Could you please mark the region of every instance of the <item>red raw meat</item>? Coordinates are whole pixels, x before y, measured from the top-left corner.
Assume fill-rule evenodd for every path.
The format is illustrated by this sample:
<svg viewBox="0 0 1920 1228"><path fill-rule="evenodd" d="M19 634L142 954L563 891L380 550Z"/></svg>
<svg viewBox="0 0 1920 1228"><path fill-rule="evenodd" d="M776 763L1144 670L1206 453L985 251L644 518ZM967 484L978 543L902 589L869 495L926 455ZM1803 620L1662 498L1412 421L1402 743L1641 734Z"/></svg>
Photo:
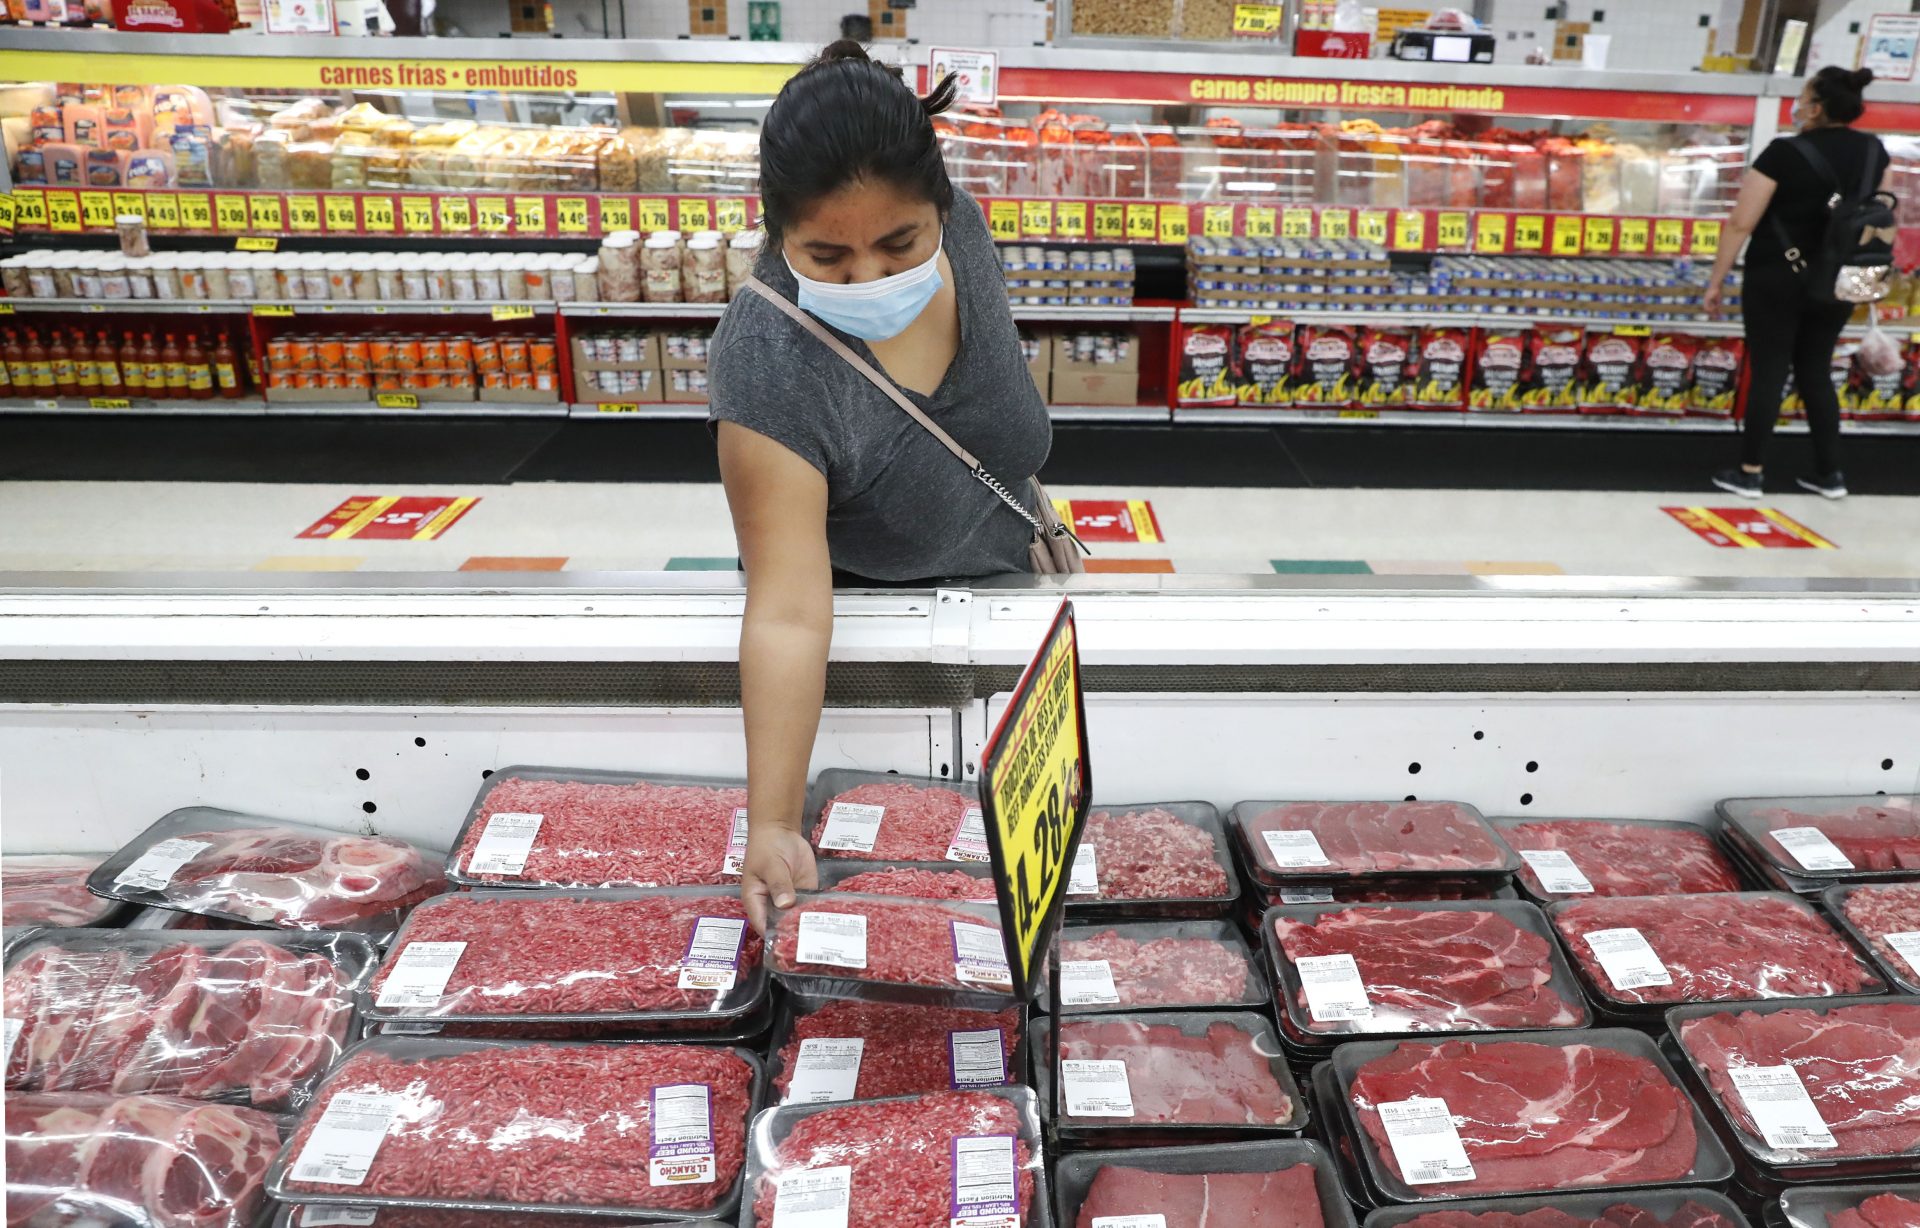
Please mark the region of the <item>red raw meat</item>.
<svg viewBox="0 0 1920 1228"><path fill-rule="evenodd" d="M1263 889L1262 894L1267 906L1291 903L1396 903L1451 900L1493 899L1492 890L1486 882L1466 882L1437 879L1411 879L1370 885L1364 881L1325 887L1331 898L1324 898L1315 893L1310 899L1303 893L1314 892L1313 887L1275 888Z"/></svg>
<svg viewBox="0 0 1920 1228"><path fill-rule="evenodd" d="M1440 802L1367 803L1290 803L1263 813L1248 824L1247 842L1260 869L1269 874L1304 875L1335 873L1368 874L1450 871L1504 871L1511 858L1475 817L1456 804ZM1261 833L1269 831L1313 831L1331 867L1279 868Z"/></svg>
<svg viewBox="0 0 1920 1228"><path fill-rule="evenodd" d="M1739 876L1707 834L1689 825L1629 825L1597 820L1554 820L1500 826L1503 837L1516 850L1565 850L1600 896L1627 896L1735 892L1743 889ZM1546 894L1532 868L1523 864L1518 875L1537 894Z"/></svg>
<svg viewBox="0 0 1920 1228"><path fill-rule="evenodd" d="M1218 862L1214 835L1206 828L1184 821L1168 810L1154 808L1124 812L1094 811L1088 818L1082 841L1095 851L1099 893L1100 900L1201 899L1228 896L1232 890L1227 873Z"/></svg>
<svg viewBox="0 0 1920 1228"><path fill-rule="evenodd" d="M379 1208L374 1222L377 1228L659 1228L659 1221L626 1219L620 1216L556 1214L529 1215L523 1212L448 1209L421 1207L386 1206ZM289 1222L293 1228L307 1228L309 1211L320 1213L336 1213L343 1208L326 1204L304 1204L294 1208ZM320 1223L323 1214L315 1214L314 1223ZM366 1212L372 1208L356 1208Z"/></svg>
<svg viewBox="0 0 1920 1228"><path fill-rule="evenodd" d="M1225 1020L1210 1023L1202 1036L1187 1035L1179 1027L1116 1019L1078 1018L1060 1022L1057 1043L1061 1060L1109 1060L1126 1062L1133 1112L1132 1118L1074 1119L1088 1121L1199 1125L1284 1125L1293 1118L1296 1106L1275 1075L1258 1037Z"/></svg>
<svg viewBox="0 0 1920 1228"><path fill-rule="evenodd" d="M262 925L296 929L342 929L403 909L444 890L446 882L439 868L429 864L421 852L403 841L377 836L345 835L326 837L280 827L249 827L181 834L173 838L209 844L194 859L180 866L162 893L171 906L187 910L220 912Z"/></svg>
<svg viewBox="0 0 1920 1228"><path fill-rule="evenodd" d="M1750 893L1675 897L1626 897L1577 901L1555 906L1553 921L1592 982L1608 997L1630 1003L1680 1003L1827 996L1879 989L1882 985L1833 928L1803 903L1785 896ZM1668 970L1672 985L1616 989L1583 936L1591 932L1622 928L1637 928Z"/></svg>
<svg viewBox="0 0 1920 1228"><path fill-rule="evenodd" d="M1900 971L1904 979L1910 983L1920 980L1920 971L1885 940L1888 934L1920 932L1920 883L1857 886L1846 896L1843 908L1846 919L1866 937L1885 965Z"/></svg>
<svg viewBox="0 0 1920 1228"><path fill-rule="evenodd" d="M1108 961L1121 1007L1147 1008L1236 1004L1261 996L1245 954L1228 943L1209 938L1160 937L1141 942L1109 929L1085 938L1061 938L1059 958L1066 961Z"/></svg>
<svg viewBox="0 0 1920 1228"><path fill-rule="evenodd" d="M404 1198L700 1212L722 1202L743 1165L753 1069L730 1050L677 1045L530 1045L442 1053L406 1060L378 1048L362 1047L336 1067L293 1141L288 1189L318 1196L350 1194ZM398 1094L407 1106L396 1115L363 1183L353 1187L295 1179L301 1149L333 1097L342 1093ZM710 1184L651 1186L652 1094L657 1087L700 1083L710 1089L716 1179Z"/></svg>
<svg viewBox="0 0 1920 1228"><path fill-rule="evenodd" d="M1404 1221L1400 1228L1734 1228L1734 1224L1721 1214L1690 1200L1664 1218L1635 1204L1623 1203L1609 1208L1597 1219L1571 1214L1551 1208L1534 1209L1523 1212L1469 1212L1437 1210Z"/></svg>
<svg viewBox="0 0 1920 1228"><path fill-rule="evenodd" d="M719 885L733 880L722 874L737 810L748 806L746 789L644 783L609 784L507 777L488 791L448 865L458 870L466 866L492 815L502 813L538 813L544 816L520 875L485 873L468 876L480 882L580 887L616 886Z"/></svg>
<svg viewBox="0 0 1920 1228"><path fill-rule="evenodd" d="M973 990L981 988L977 982L963 980L956 974L954 922L1000 929L998 920L932 901L896 902L864 897L827 894L803 899L799 906L778 916L773 938L774 952L772 968L781 973L856 979L890 984L943 987ZM812 911L867 916L867 966L863 969L797 962L800 917Z"/></svg>
<svg viewBox="0 0 1920 1228"><path fill-rule="evenodd" d="M779 1072L773 1083L780 1099L786 1096L803 1040L824 1038L863 1039L865 1043L853 1098L861 1100L948 1090L955 1085L949 1034L953 1032L997 1029L1002 1033L1004 1066L1012 1082L1022 1078L1014 1060L1020 1037L1018 1008L995 1012L837 1000L796 1019L790 1041L778 1053Z"/></svg>
<svg viewBox="0 0 1920 1228"><path fill-rule="evenodd" d="M831 887L832 892L889 895L928 899L943 899L967 901L993 901L996 897L994 885L990 878L974 876L958 870L942 872L913 868L890 867L852 875Z"/></svg>
<svg viewBox="0 0 1920 1228"><path fill-rule="evenodd" d="M1577 1026L1585 1021L1585 1011L1567 1003L1551 987L1553 950L1547 941L1494 912L1372 908L1353 908L1321 915L1310 921L1281 917L1274 925L1287 960L1350 953L1358 966L1373 1012L1371 1019L1356 1021L1359 1030L1404 1031L1549 1028ZM1308 1011L1304 989L1296 995L1302 1013ZM1352 1031L1353 1023L1314 1025Z"/></svg>
<svg viewBox="0 0 1920 1228"><path fill-rule="evenodd" d="M148 1228L251 1228L264 1207L263 1180L280 1141L274 1118L251 1109L157 1096L118 1097L97 1094L15 1093L5 1098L8 1225L39 1228L86 1223L128 1224Z"/></svg>
<svg viewBox="0 0 1920 1228"><path fill-rule="evenodd" d="M1920 1203L1895 1194L1882 1194L1867 1198L1856 1207L1830 1215L1828 1219L1828 1228L1920 1228Z"/></svg>
<svg viewBox="0 0 1920 1228"><path fill-rule="evenodd" d="M811 837L817 850L826 830L828 816L837 802L885 808L872 851L820 849L820 857L897 861L944 861L968 811L980 803L953 789L926 787L902 781L863 783L828 800L813 827Z"/></svg>
<svg viewBox="0 0 1920 1228"><path fill-rule="evenodd" d="M588 1015L716 1010L734 995L678 987L684 961L699 918L746 919L738 896L718 893L694 896L665 895L631 899L593 899L513 893L441 896L418 907L372 983L375 1002L398 959L415 942L467 942L437 1006L417 1013L434 1016L543 1014ZM742 982L761 960L761 937L747 926L739 955L738 976Z"/></svg>
<svg viewBox="0 0 1920 1228"><path fill-rule="evenodd" d="M1034 1198L1033 1150L1021 1135L1022 1119L1013 1102L986 1092L941 1092L908 1099L855 1104L822 1110L798 1120L778 1149L753 1195L755 1223L770 1225L778 1188L785 1174L823 1167L848 1166L852 1169L847 1228L949 1228L953 1213L953 1140L960 1137L1015 1136L1017 1193L1023 1223L1031 1218Z"/></svg>
<svg viewBox="0 0 1920 1228"><path fill-rule="evenodd" d="M1889 1003L1835 1007L1828 1010L1802 1009L1718 1014L1685 1021L1679 1032L1683 1045L1708 1074L1710 1082L1738 1126L1757 1141L1762 1136L1728 1072L1732 1067L1792 1065L1839 1147L1790 1153L1807 1160L1900 1156L1920 1147L1920 1006Z"/></svg>
<svg viewBox="0 0 1920 1228"><path fill-rule="evenodd" d="M34 925L73 927L95 925L118 905L119 901L94 895L86 888L86 880L103 858L99 856L28 856L0 859L0 923L8 927Z"/></svg>
<svg viewBox="0 0 1920 1228"><path fill-rule="evenodd" d="M1448 1041L1436 1043L1404 1042L1391 1053L1363 1064L1353 1079L1349 1097L1360 1122L1394 1177L1403 1173L1390 1147L1377 1105L1421 1097L1444 1098L1477 1178L1472 1181L1420 1185L1423 1193L1490 1194L1583 1186L1656 1183L1682 1180L1695 1166L1698 1143L1689 1103L1656 1064L1643 1057L1590 1044Z"/></svg>
<svg viewBox="0 0 1920 1228"><path fill-rule="evenodd" d="M1885 805L1859 805L1853 809L1811 814L1784 807L1754 810L1749 819L1757 828L1769 832L1783 828L1816 827L1860 870L1920 869L1920 818L1912 801L1890 798ZM1793 868L1800 863L1776 841L1769 837L1770 851L1780 858L1780 865Z"/></svg>
<svg viewBox="0 0 1920 1228"><path fill-rule="evenodd" d="M1176 1174L1109 1165L1099 1169L1081 1206L1074 1228L1092 1228L1098 1218L1156 1214L1165 1219L1165 1228L1326 1228L1313 1166L1300 1164L1277 1172Z"/></svg>

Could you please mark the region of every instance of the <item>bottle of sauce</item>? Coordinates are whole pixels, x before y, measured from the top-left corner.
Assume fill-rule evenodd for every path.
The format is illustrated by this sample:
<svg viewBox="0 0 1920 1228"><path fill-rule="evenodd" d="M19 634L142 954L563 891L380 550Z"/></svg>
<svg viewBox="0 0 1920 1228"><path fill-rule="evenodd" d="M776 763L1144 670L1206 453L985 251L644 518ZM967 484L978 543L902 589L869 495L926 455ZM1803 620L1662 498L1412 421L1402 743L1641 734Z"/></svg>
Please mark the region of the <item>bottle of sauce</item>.
<svg viewBox="0 0 1920 1228"><path fill-rule="evenodd" d="M126 389L123 383L116 353L105 330L98 332L94 360L102 397L117 398L126 396Z"/></svg>
<svg viewBox="0 0 1920 1228"><path fill-rule="evenodd" d="M238 359L227 333L223 332L218 335L212 355L213 372L220 397L228 399L240 398L241 392L238 370Z"/></svg>
<svg viewBox="0 0 1920 1228"><path fill-rule="evenodd" d="M53 381L56 395L62 397L76 397L80 395L72 353L56 327L50 331L46 352L51 365Z"/></svg>
<svg viewBox="0 0 1920 1228"><path fill-rule="evenodd" d="M183 401L189 394L187 369L183 351L178 345L174 334L165 334L161 353L167 397Z"/></svg>
<svg viewBox="0 0 1920 1228"><path fill-rule="evenodd" d="M214 398L214 378L210 362L197 333L189 333L182 351L187 383L187 397L196 400L206 400Z"/></svg>
<svg viewBox="0 0 1920 1228"><path fill-rule="evenodd" d="M170 397L166 377L166 369L161 350L154 342L154 335L150 332L142 333L142 342L139 352L147 392L150 397L163 400Z"/></svg>
<svg viewBox="0 0 1920 1228"><path fill-rule="evenodd" d="M90 398L100 396L98 372L93 353L82 330L74 329L71 350L79 396Z"/></svg>
<svg viewBox="0 0 1920 1228"><path fill-rule="evenodd" d="M27 345L23 348L29 373L29 386L35 396L50 397L54 395L54 381L53 368L46 349L41 343L35 329L27 328Z"/></svg>
<svg viewBox="0 0 1920 1228"><path fill-rule="evenodd" d="M124 334L118 354L118 358L123 384L130 397L143 397L149 395L144 366L138 348L130 332Z"/></svg>
<svg viewBox="0 0 1920 1228"><path fill-rule="evenodd" d="M10 383L16 396L31 396L31 379L26 362L25 353L15 330L6 329L4 345L0 345L0 361L4 361Z"/></svg>

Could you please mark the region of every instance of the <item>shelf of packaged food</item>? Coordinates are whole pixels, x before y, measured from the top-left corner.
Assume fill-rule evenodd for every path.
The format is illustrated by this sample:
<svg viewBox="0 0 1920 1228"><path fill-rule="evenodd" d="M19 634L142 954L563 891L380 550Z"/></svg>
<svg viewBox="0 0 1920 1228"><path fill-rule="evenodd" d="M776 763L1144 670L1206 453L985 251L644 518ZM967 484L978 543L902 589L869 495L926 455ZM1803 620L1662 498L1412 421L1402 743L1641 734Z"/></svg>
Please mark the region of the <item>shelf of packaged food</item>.
<svg viewBox="0 0 1920 1228"><path fill-rule="evenodd" d="M267 404L266 415L272 417L373 417L406 418L426 417L441 418L474 417L565 417L569 406L558 402L534 403L490 403L471 401L424 403L414 408L387 408L361 401L340 403Z"/></svg>
<svg viewBox="0 0 1920 1228"><path fill-rule="evenodd" d="M1171 418L1171 410L1163 403L1126 405L1100 405L1048 404L1049 416L1056 422L1167 423Z"/></svg>
<svg viewBox="0 0 1920 1228"><path fill-rule="evenodd" d="M1301 324L1361 324L1385 327L1432 327L1452 324L1461 327L1529 327L1537 324L1587 328L1679 329L1690 335L1739 336L1743 327L1736 319L1706 320L1693 319L1639 320L1610 317L1521 313L1454 312L1290 311L1282 307L1253 311L1206 308L1183 308L1179 314L1180 322L1192 324L1247 324L1256 318L1279 319Z"/></svg>
<svg viewBox="0 0 1920 1228"><path fill-rule="evenodd" d="M1641 416L1597 414L1559 414L1355 409L1331 410L1220 408L1176 408L1171 415L1175 424L1206 425L1281 425L1373 427L1392 426L1649 431L1653 432L1728 433L1739 431L1739 421L1730 418ZM1858 435L1920 435L1920 421L1867 421L1844 422L1843 432ZM1782 424L1779 430L1790 433L1807 431L1804 422Z"/></svg>
<svg viewBox="0 0 1920 1228"><path fill-rule="evenodd" d="M0 398L0 414L116 415L163 416L263 416L268 412L265 403L256 398L174 401L155 401L143 398L119 399L81 399L75 398L41 399Z"/></svg>
<svg viewBox="0 0 1920 1228"><path fill-rule="evenodd" d="M718 319L725 311L728 304L574 302L558 304L558 314L571 318L666 319Z"/></svg>
<svg viewBox="0 0 1920 1228"><path fill-rule="evenodd" d="M0 300L0 314L65 312L87 314L252 314L264 316L351 315L486 315L504 319L554 314L557 305L550 302L439 302L417 301L383 302L342 301L338 302L145 299L116 300L52 299L21 298Z"/></svg>
<svg viewBox="0 0 1920 1228"><path fill-rule="evenodd" d="M710 408L705 403L616 403L610 404L577 403L567 406L568 417L601 420L706 420ZM1067 423L1114 423L1169 422L1172 413L1165 404L1129 405L1048 405L1048 412L1053 421ZM407 411L384 411L398 413Z"/></svg>

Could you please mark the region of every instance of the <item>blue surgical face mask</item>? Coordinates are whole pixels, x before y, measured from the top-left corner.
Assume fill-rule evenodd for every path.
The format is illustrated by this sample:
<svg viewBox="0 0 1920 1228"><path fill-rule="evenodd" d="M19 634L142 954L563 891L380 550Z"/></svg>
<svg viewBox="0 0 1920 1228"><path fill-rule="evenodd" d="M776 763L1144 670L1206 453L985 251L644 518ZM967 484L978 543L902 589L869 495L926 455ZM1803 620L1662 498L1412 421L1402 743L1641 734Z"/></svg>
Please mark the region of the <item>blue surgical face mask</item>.
<svg viewBox="0 0 1920 1228"><path fill-rule="evenodd" d="M829 283L807 278L787 263L798 284L798 305L830 326L867 341L883 341L899 335L917 318L944 283L939 268L940 244L936 243L933 253L922 265L869 282L846 284Z"/></svg>

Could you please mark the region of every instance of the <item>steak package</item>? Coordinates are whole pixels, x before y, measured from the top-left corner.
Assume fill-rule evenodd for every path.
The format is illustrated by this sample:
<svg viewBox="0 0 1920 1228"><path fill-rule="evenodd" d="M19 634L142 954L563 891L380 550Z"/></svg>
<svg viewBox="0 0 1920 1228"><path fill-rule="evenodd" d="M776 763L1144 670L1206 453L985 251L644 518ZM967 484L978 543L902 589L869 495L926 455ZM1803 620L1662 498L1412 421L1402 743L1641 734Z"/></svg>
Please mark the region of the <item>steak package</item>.
<svg viewBox="0 0 1920 1228"><path fill-rule="evenodd" d="M1641 820L1493 818L1489 821L1523 861L1516 879L1529 897L1542 903L1591 895L1606 896L1672 895L1742 891L1744 885L1738 873L1706 829L1691 823Z"/></svg>
<svg viewBox="0 0 1920 1228"><path fill-rule="evenodd" d="M1521 380L1528 363L1529 333L1524 330L1487 327L1477 331L1473 347L1473 371L1466 405L1470 411L1515 412L1520 410L1525 389Z"/></svg>
<svg viewBox="0 0 1920 1228"><path fill-rule="evenodd" d="M1540 324L1526 335L1526 355L1517 407L1532 412L1573 412L1581 406L1581 378L1586 355L1586 335L1581 328Z"/></svg>
<svg viewBox="0 0 1920 1228"><path fill-rule="evenodd" d="M1409 378L1412 371L1415 334L1413 330L1397 328L1379 328L1368 326L1359 330L1355 360L1355 384L1352 396L1353 404L1365 408L1396 408L1409 404L1414 387Z"/></svg>
<svg viewBox="0 0 1920 1228"><path fill-rule="evenodd" d="M1417 1206L1385 1208L1368 1217L1368 1228L1752 1228L1748 1219L1725 1195L1706 1189L1576 1194L1449 1202L1444 1209Z"/></svg>
<svg viewBox="0 0 1920 1228"><path fill-rule="evenodd" d="M526 1228L534 1218L522 1212L465 1210L425 1207L350 1207L336 1204L310 1203L283 1206L273 1222L273 1228L340 1228L348 1225L363 1228ZM537 1228L714 1228L715 1221L576 1214L545 1214L537 1216Z"/></svg>
<svg viewBox="0 0 1920 1228"><path fill-rule="evenodd" d="M1458 410L1465 407L1467 366L1470 350L1471 334L1468 329L1448 326L1429 326L1419 330L1413 364L1412 382L1404 403L1417 408Z"/></svg>
<svg viewBox="0 0 1920 1228"><path fill-rule="evenodd" d="M1870 1186L1812 1186L1790 1187L1780 1195L1777 1205L1780 1223L1786 1228L1911 1228L1920 1222L1920 1182L1892 1184L1877 1182Z"/></svg>
<svg viewBox="0 0 1920 1228"><path fill-rule="evenodd" d="M1298 332L1294 403L1302 408L1346 408L1353 404L1356 389L1358 348L1358 328L1352 325L1300 325Z"/></svg>
<svg viewBox="0 0 1920 1228"><path fill-rule="evenodd" d="M1232 406L1239 402L1240 394L1234 370L1235 326L1224 324L1183 324L1180 330L1180 360L1176 390L1177 406L1185 407Z"/></svg>
<svg viewBox="0 0 1920 1228"><path fill-rule="evenodd" d="M1249 947L1231 921L1149 922L1064 926L1057 938L1052 980L1057 980L1060 1013L1177 1008L1195 1009L1254 1008L1266 1005L1269 995ZM1054 985L1050 986L1042 1007L1052 1002Z"/></svg>
<svg viewBox="0 0 1920 1228"><path fill-rule="evenodd" d="M830 1103L1023 1083L1026 1066L1024 1007L1010 1007L997 1012L844 1000L815 1000L789 994L769 1049L774 1103Z"/></svg>
<svg viewBox="0 0 1920 1228"><path fill-rule="evenodd" d="M1382 1193L1395 1202L1418 1203L1465 1197L1598 1187L1718 1184L1732 1175L1731 1161L1682 1090L1675 1074L1647 1035L1624 1028L1532 1034L1486 1040L1355 1042L1340 1046L1332 1060L1366 1170Z"/></svg>
<svg viewBox="0 0 1920 1228"><path fill-rule="evenodd" d="M1079 1152L1061 1157L1055 1168L1057 1223L1063 1228L1092 1228L1096 1225L1147 1225L1156 1222L1174 1228L1357 1228L1337 1175L1333 1159L1320 1142L1280 1138L1276 1140L1132 1150Z"/></svg>
<svg viewBox="0 0 1920 1228"><path fill-rule="evenodd" d="M206 807L191 807L171 812L101 864L88 879L88 888L97 894L135 903L284 929L355 931L381 942L392 935L407 908L446 889L438 858L396 838L346 833Z"/></svg>
<svg viewBox="0 0 1920 1228"><path fill-rule="evenodd" d="M1238 358L1237 400L1240 406L1268 408L1286 408L1294 405L1293 374L1295 359L1295 327L1287 321L1268 321L1241 326L1237 334ZM1188 366L1183 355L1181 405L1189 404L1185 397Z"/></svg>
<svg viewBox="0 0 1920 1228"><path fill-rule="evenodd" d="M5 1080L8 1090L152 1093L243 1102L275 1112L299 1107L348 1042L355 1020L355 1004L377 958L373 947L362 935L258 932L242 937L219 931L172 933L113 930L42 930L9 948L4 983L5 1016L11 1028Z"/></svg>
<svg viewBox="0 0 1920 1228"><path fill-rule="evenodd" d="M1530 904L1502 901L1280 907L1269 911L1263 930L1277 990L1291 1032L1318 1040L1379 1033L1514 1031L1584 1027L1590 1018L1577 981L1562 959L1544 917Z"/></svg>
<svg viewBox="0 0 1920 1228"><path fill-rule="evenodd" d="M924 862L891 862L882 864L845 859L819 861L816 867L820 889L835 892L902 896L912 898L991 902L997 899L990 866L984 863Z"/></svg>
<svg viewBox="0 0 1920 1228"><path fill-rule="evenodd" d="M1357 879L1412 880L1442 878L1504 885L1520 863L1475 808L1456 802L1326 802L1246 801L1234 805L1228 819L1252 879L1269 888L1313 883L1348 884Z"/></svg>
<svg viewBox="0 0 1920 1228"><path fill-rule="evenodd" d="M77 854L11 855L0 857L0 924L8 927L33 925L79 927L103 925L124 907L119 901L95 895L87 888L88 877L108 856L103 853Z"/></svg>
<svg viewBox="0 0 1920 1228"><path fill-rule="evenodd" d="M669 1044L597 1044L429 1039L381 1036L356 1045L331 1072L268 1175L268 1189L280 1200L512 1210L612 1210L727 1217L738 1203L747 1129L760 1090L759 1058L746 1050Z"/></svg>
<svg viewBox="0 0 1920 1228"><path fill-rule="evenodd" d="M1644 1006L1819 997L1885 990L1885 984L1827 921L1802 899L1781 891L1687 896L1591 898L1553 904L1547 911L1588 988L1611 1013L1644 1014Z"/></svg>
<svg viewBox="0 0 1920 1228"><path fill-rule="evenodd" d="M1647 341L1641 379L1637 392L1638 408L1641 413L1678 416L1687 413L1694 398L1695 364L1700 348L1700 339L1691 336L1667 332L1654 332Z"/></svg>
<svg viewBox="0 0 1920 1228"><path fill-rule="evenodd" d="M1826 910L1856 942L1868 949L1884 974L1903 993L1920 993L1920 882L1883 884L1839 885L1828 888L1822 899Z"/></svg>
<svg viewBox="0 0 1920 1228"><path fill-rule="evenodd" d="M909 778L894 774L829 769L820 773L809 792L805 833L822 860L840 858L886 861L945 861L987 863L989 857L977 786L969 782Z"/></svg>
<svg viewBox="0 0 1920 1228"><path fill-rule="evenodd" d="M816 996L999 1010L1018 1001L1007 960L999 910L995 905L857 894L801 892L793 908L773 911L770 968L787 989Z"/></svg>
<svg viewBox="0 0 1920 1228"><path fill-rule="evenodd" d="M591 890L482 890L439 896L416 907L393 942L370 987L368 1015L379 1020L455 1020L492 1023L569 1022L619 1024L644 1032L650 1023L727 1025L764 1005L769 993L760 937L749 925L738 892L725 888L595 889Z"/></svg>
<svg viewBox="0 0 1920 1228"><path fill-rule="evenodd" d="M1052 1119L1060 1137L1133 1146L1168 1141L1295 1136L1306 1126L1308 1107L1289 1071L1270 1021L1252 1012L1152 1012L1127 1015L1068 1016L1035 1027L1035 1044L1048 1045L1049 1067L1043 1094L1051 1094Z"/></svg>
<svg viewBox="0 0 1920 1228"><path fill-rule="evenodd" d="M1813 798L1731 799L1719 803L1719 812L1746 844L1774 867L1791 875L1829 881L1908 877L1920 870L1920 794Z"/></svg>
<svg viewBox="0 0 1920 1228"><path fill-rule="evenodd" d="M1087 820L1067 887L1066 915L1075 919L1130 916L1201 917L1227 915L1240 893L1220 813L1205 802L1165 802L1093 809Z"/></svg>
<svg viewBox="0 0 1920 1228"><path fill-rule="evenodd" d="M1048 1198L1040 1122L1034 1093L1023 1086L985 1090L949 1091L839 1105L791 1105L763 1112L754 1123L743 1228L802 1228L821 1223L819 1208L846 1209L831 1222L851 1228L948 1228L957 1221L1045 1228Z"/></svg>
<svg viewBox="0 0 1920 1228"><path fill-rule="evenodd" d="M1579 409L1583 412L1628 412L1638 409L1638 394L1646 376L1646 356L1650 340L1640 329L1632 332L1617 330L1611 333L1593 332L1587 337L1585 371L1579 397Z"/></svg>
<svg viewBox="0 0 1920 1228"><path fill-rule="evenodd" d="M1709 1089L1712 1108L1728 1122L1741 1149L1770 1175L1817 1180L1822 1169L1838 1177L1887 1168L1869 1162L1910 1160L1920 1149L1920 998L1854 999L1754 1007L1681 1007L1669 1013L1669 1028L1697 1077Z"/></svg>
<svg viewBox="0 0 1920 1228"><path fill-rule="evenodd" d="M1739 398L1741 374L1745 359L1744 339L1730 337L1698 337L1693 369L1693 389L1687 408L1689 413L1719 417L1732 417Z"/></svg>
<svg viewBox="0 0 1920 1228"><path fill-rule="evenodd" d="M481 788L448 860L448 879L462 886L523 887L568 887L718 885L737 883L745 849L747 793L744 783L581 769L513 766L498 769Z"/></svg>
<svg viewBox="0 0 1920 1228"><path fill-rule="evenodd" d="M5 1098L6 1220L14 1228L64 1228L75 1225L114 1225L123 1228L251 1228L263 1218L267 1204L263 1182L280 1140L278 1119L255 1109L167 1096L138 1094L10 1092Z"/></svg>

